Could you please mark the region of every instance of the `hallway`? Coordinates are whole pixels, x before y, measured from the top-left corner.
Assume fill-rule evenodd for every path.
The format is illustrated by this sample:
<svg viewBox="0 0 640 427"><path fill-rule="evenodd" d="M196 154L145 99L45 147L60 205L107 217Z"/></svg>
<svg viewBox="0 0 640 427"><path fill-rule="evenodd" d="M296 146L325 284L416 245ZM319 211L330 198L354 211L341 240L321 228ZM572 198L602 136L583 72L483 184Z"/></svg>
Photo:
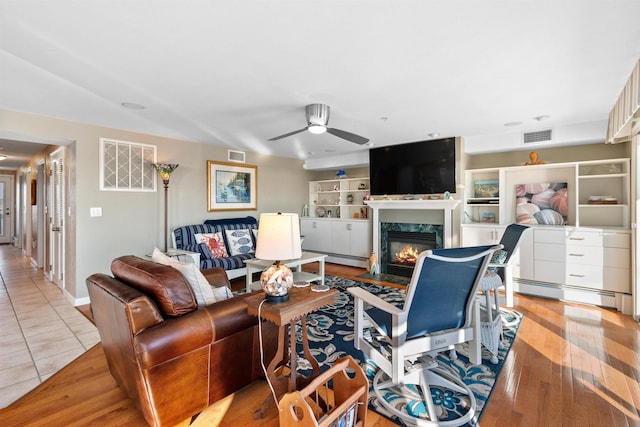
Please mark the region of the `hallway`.
<svg viewBox="0 0 640 427"><path fill-rule="evenodd" d="M29 258L22 256L22 250L9 245L0 245L0 408L5 407L37 386L63 367L100 341L96 328L77 310L64 297L61 290L44 276L42 269L36 269L31 266Z"/></svg>

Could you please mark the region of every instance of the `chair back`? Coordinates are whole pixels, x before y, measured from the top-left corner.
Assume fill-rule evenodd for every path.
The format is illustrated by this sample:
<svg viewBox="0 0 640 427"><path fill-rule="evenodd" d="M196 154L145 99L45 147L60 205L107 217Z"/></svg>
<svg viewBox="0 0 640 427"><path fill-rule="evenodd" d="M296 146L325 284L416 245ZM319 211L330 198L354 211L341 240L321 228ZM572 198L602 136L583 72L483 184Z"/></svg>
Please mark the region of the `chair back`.
<svg viewBox="0 0 640 427"><path fill-rule="evenodd" d="M471 311L478 285L486 269L493 252L501 248L500 244L484 246L438 249L425 251L419 255L413 275L407 289L407 295L403 310L407 312L407 339L424 335L428 333L469 326L471 319Z"/></svg>
<svg viewBox="0 0 640 427"><path fill-rule="evenodd" d="M507 226L503 235L500 241L503 247L503 249L507 254L504 264L508 263L510 258L517 248L522 235L529 227L524 225L514 223Z"/></svg>

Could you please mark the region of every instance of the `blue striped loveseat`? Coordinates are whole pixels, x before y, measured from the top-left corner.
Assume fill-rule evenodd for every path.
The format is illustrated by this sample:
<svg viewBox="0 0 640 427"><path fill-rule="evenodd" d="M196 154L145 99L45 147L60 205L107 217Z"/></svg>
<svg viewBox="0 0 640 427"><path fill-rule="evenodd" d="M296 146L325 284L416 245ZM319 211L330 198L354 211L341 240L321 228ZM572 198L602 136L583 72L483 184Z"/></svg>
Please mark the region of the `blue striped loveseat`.
<svg viewBox="0 0 640 427"><path fill-rule="evenodd" d="M173 230L172 237L174 248L200 253L200 269L207 269L213 267L221 267L225 269L228 277L231 279L245 275L246 271L244 260L254 258L254 252L226 257L213 257L207 245L203 243L196 243L195 234L205 234L221 232L228 254L231 254L230 247L225 230L254 229L258 228L257 221L254 217L248 216L243 218L233 218L213 220L207 220L202 224L189 225L179 227ZM250 234L253 241L253 246L255 249L255 238L253 233Z"/></svg>

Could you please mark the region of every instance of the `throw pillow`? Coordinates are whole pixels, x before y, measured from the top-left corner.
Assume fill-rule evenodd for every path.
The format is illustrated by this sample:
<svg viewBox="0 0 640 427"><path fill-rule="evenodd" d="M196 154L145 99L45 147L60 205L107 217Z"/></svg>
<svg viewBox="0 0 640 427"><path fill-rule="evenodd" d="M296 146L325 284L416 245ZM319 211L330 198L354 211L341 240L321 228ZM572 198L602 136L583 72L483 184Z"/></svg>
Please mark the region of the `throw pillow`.
<svg viewBox="0 0 640 427"><path fill-rule="evenodd" d="M194 236L197 243L204 243L208 248L210 252L212 257L217 258L224 258L228 257L227 251L225 246L224 239L221 232L217 232L215 233L202 233L204 234L196 233Z"/></svg>
<svg viewBox="0 0 640 427"><path fill-rule="evenodd" d="M202 273L200 271L194 263L182 263L170 257L163 253L156 247L152 253L152 260L160 264L167 265L176 269L181 273L191 288L196 298L198 306L205 306L216 302L216 298L214 294L213 289Z"/></svg>
<svg viewBox="0 0 640 427"><path fill-rule="evenodd" d="M217 302L225 300L230 298L234 296L233 295L230 289L226 286L222 286L218 287L213 287L213 293Z"/></svg>
<svg viewBox="0 0 640 427"><path fill-rule="evenodd" d="M504 250L498 250L493 253L493 254L490 261L490 264L504 264L506 260L508 253ZM488 271L495 272L497 272L498 268L496 267L488 267Z"/></svg>
<svg viewBox="0 0 640 427"><path fill-rule="evenodd" d="M229 249L232 256L237 255L241 255L249 253L254 252L253 240L251 239L251 235L249 229L240 229L236 230L225 230L227 241L229 245Z"/></svg>

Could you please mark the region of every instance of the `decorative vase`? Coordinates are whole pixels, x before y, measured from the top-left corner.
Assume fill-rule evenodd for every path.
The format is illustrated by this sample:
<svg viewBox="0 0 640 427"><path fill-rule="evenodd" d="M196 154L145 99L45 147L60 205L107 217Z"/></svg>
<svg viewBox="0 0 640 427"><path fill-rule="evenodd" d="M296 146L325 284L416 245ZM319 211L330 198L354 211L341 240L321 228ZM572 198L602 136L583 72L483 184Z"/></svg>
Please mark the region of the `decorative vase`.
<svg viewBox="0 0 640 427"><path fill-rule="evenodd" d="M347 196L347 200L348 204L352 204L354 199L354 196L352 194L348 194Z"/></svg>
<svg viewBox="0 0 640 427"><path fill-rule="evenodd" d="M379 267L377 257L374 252L372 252L368 260L368 265L369 271L371 275L375 275L379 274Z"/></svg>

